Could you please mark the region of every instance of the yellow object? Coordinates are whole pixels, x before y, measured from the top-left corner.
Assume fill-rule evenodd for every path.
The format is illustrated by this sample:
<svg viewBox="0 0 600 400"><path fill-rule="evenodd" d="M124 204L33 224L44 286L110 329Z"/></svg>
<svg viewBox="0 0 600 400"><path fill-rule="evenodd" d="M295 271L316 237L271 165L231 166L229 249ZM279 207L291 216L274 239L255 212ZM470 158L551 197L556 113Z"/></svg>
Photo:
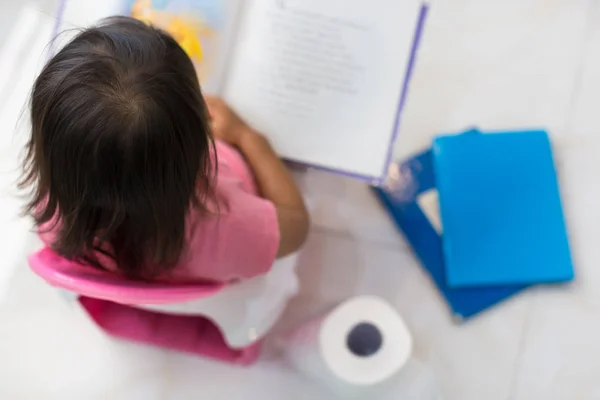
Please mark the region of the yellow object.
<svg viewBox="0 0 600 400"><path fill-rule="evenodd" d="M154 19L153 17L152 4L152 0L138 0L134 2L132 7L131 14L132 17L141 21L147 24L152 24Z"/></svg>
<svg viewBox="0 0 600 400"><path fill-rule="evenodd" d="M192 25L178 18L174 18L169 26L167 30L175 39L187 54L191 58L201 64L203 56L203 51L202 44L198 37L198 33Z"/></svg>
<svg viewBox="0 0 600 400"><path fill-rule="evenodd" d="M131 16L147 24L155 25L165 30L174 37L174 38L190 58L197 63L202 63L204 54L202 43L200 37L203 32L203 24L196 22L186 20L180 17L174 16L168 13L153 9L151 0L138 0L134 2L131 11Z"/></svg>

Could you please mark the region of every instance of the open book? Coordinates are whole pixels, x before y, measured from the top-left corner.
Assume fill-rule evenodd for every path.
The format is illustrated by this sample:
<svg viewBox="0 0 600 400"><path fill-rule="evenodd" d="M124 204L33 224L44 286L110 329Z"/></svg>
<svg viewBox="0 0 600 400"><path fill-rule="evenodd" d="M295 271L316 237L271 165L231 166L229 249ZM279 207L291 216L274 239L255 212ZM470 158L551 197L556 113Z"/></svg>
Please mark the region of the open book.
<svg viewBox="0 0 600 400"><path fill-rule="evenodd" d="M287 160L372 180L380 180L386 173L418 41L426 9L419 0L124 0L118 5L102 5L106 14L125 14L148 20L173 33L196 64L205 93L221 96L247 122L270 139L278 153ZM190 31L197 35L197 41L190 37ZM76 0L65 0L67 4L80 2Z"/></svg>

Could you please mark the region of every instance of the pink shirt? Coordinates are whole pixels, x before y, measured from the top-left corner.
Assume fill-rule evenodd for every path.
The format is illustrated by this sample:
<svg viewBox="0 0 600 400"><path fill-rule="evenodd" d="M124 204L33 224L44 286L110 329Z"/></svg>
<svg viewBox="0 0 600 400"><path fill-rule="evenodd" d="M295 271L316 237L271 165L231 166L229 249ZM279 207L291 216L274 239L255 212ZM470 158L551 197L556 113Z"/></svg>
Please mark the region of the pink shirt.
<svg viewBox="0 0 600 400"><path fill-rule="evenodd" d="M181 255L179 262L164 278L180 281L193 280L210 280L223 282L254 277L268 272L275 260L279 245L279 230L276 210L271 202L260 197L251 170L239 152L223 142L217 141L216 145L218 157L218 170L216 193L219 200L219 215L211 216L203 215L193 209L189 213L187 230L188 244ZM52 231L39 235L46 244L52 243Z"/></svg>
<svg viewBox="0 0 600 400"><path fill-rule="evenodd" d="M202 216L193 210L189 217L189 243L188 248L181 257L179 264L171 273L174 278L207 279L219 281L228 281L236 279L245 279L264 274L270 269L276 257L279 245L279 228L275 206L269 201L258 196L258 190L251 170L239 152L223 142L217 141L218 171L216 193L221 202L219 216L211 217Z"/></svg>

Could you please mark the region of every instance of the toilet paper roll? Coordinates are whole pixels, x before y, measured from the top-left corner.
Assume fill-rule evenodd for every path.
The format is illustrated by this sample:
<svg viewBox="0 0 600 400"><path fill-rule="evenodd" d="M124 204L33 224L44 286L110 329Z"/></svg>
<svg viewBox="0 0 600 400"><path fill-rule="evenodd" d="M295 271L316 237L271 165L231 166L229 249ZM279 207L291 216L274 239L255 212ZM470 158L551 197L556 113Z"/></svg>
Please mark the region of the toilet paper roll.
<svg viewBox="0 0 600 400"><path fill-rule="evenodd" d="M389 304L380 298L372 296L362 296L346 301L328 313L311 321L285 337L283 343L283 351L288 361L306 376L332 389L339 395L347 398L362 395L372 390L392 376L402 368L409 358L412 350L412 338L403 320Z"/></svg>

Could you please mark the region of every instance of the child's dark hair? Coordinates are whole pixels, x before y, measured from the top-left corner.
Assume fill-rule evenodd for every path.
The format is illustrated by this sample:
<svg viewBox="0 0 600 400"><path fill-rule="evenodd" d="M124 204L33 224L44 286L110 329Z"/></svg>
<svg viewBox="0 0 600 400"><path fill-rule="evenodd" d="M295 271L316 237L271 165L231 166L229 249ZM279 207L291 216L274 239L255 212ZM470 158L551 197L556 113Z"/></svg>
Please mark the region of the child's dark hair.
<svg viewBox="0 0 600 400"><path fill-rule="evenodd" d="M174 39L164 32L130 18L114 17L80 33L48 62L35 82L31 99L32 134L27 147L21 187L32 189L32 197L25 210L34 217L37 226L53 224L56 231L52 248L63 257L101 267L97 252L111 257L119 270L132 277L152 277L174 266L185 246L186 218L191 206L207 211L207 201L213 194L214 163L211 158L214 153L208 114L192 62Z"/></svg>

